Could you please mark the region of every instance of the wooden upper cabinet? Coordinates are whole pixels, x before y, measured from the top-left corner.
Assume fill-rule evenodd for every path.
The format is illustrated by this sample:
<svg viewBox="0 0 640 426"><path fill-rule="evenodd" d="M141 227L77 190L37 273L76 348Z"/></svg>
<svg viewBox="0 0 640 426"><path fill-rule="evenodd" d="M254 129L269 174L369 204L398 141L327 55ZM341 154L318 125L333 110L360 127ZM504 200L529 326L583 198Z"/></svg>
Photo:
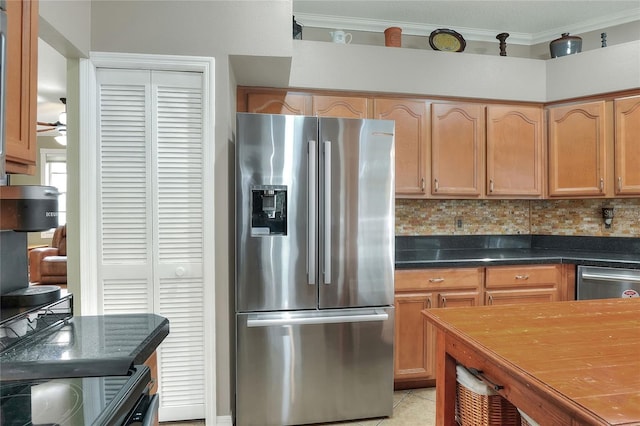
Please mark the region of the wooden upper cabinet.
<svg viewBox="0 0 640 426"><path fill-rule="evenodd" d="M6 150L6 168L9 173L31 174L35 172L37 144L36 140L37 88L38 2L34 0L6 1L7 15L7 43L5 96Z"/></svg>
<svg viewBox="0 0 640 426"><path fill-rule="evenodd" d="M607 175L607 130L606 108L605 101L592 102L572 105L550 107L548 124L549 130L549 195L553 197L562 196L605 196L608 188Z"/></svg>
<svg viewBox="0 0 640 426"><path fill-rule="evenodd" d="M395 163L396 197L403 197L410 198L423 197L428 194L427 187L428 180L427 171L429 148L430 126L430 119L429 115L430 105L424 101L401 99L382 99L374 99L374 119L395 120Z"/></svg>
<svg viewBox="0 0 640 426"><path fill-rule="evenodd" d="M543 114L542 107L530 106L487 105L486 162L487 166L486 177L486 194L490 197L516 196L527 197L541 197L543 193L543 174L544 170L543 157Z"/></svg>
<svg viewBox="0 0 640 426"><path fill-rule="evenodd" d="M615 193L618 195L640 195L640 96L624 98L614 100L615 122Z"/></svg>
<svg viewBox="0 0 640 426"><path fill-rule="evenodd" d="M431 167L431 194L437 196L446 196L473 198L482 197L485 179L484 155L485 147L485 127L484 106L479 104L441 104L433 103L432 108Z"/></svg>
<svg viewBox="0 0 640 426"><path fill-rule="evenodd" d="M246 101L246 112L269 114L310 115L310 103L309 96L303 94L289 93L286 91L275 91L273 92L262 92L248 93Z"/></svg>
<svg viewBox="0 0 640 426"><path fill-rule="evenodd" d="M363 119L368 118L368 99L363 97L348 97L336 96L312 95L312 108L311 115L322 117L328 117L351 118Z"/></svg>

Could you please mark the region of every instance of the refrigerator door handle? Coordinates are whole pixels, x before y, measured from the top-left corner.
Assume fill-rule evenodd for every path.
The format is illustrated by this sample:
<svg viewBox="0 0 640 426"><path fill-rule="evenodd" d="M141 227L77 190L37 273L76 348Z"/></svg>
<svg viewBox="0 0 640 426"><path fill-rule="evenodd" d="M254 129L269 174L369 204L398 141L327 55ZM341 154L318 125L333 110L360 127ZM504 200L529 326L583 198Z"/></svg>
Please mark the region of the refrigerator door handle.
<svg viewBox="0 0 640 426"><path fill-rule="evenodd" d="M272 316L264 317L259 314L253 314L248 316L247 321L247 327L259 327L278 326L301 325L323 324L340 323L357 323L366 322L385 321L389 319L388 313L381 309L376 309L368 313L350 314L331 316L300 316L292 318L285 313L276 317Z"/></svg>
<svg viewBox="0 0 640 426"><path fill-rule="evenodd" d="M316 191L317 187L317 142L311 139L308 144L308 220L307 224L308 228L308 246L307 250L308 280L309 285L316 285L317 267L316 263L317 255L317 243L316 239L317 223L317 195Z"/></svg>
<svg viewBox="0 0 640 426"><path fill-rule="evenodd" d="M324 141L324 213L323 217L324 225L324 284L331 284L331 141Z"/></svg>

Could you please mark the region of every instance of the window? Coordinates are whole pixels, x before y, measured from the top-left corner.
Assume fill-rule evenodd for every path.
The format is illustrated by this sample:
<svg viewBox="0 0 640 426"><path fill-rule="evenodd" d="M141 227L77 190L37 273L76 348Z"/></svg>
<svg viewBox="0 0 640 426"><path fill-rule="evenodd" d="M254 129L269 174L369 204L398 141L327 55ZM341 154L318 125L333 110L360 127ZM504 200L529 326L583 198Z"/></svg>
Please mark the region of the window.
<svg viewBox="0 0 640 426"><path fill-rule="evenodd" d="M66 224L66 206L67 184L66 149L40 149L41 161L41 184L49 186L53 186L57 188L60 194L58 201L59 217L59 225ZM54 229L41 233L41 238L52 238Z"/></svg>

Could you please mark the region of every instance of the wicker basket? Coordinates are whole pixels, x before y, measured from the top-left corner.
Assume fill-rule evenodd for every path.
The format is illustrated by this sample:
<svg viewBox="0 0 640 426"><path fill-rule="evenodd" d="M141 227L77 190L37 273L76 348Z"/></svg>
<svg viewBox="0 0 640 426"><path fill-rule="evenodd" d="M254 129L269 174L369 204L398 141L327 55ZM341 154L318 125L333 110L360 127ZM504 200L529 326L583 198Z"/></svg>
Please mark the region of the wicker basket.
<svg viewBox="0 0 640 426"><path fill-rule="evenodd" d="M521 419L519 413L516 407L491 389L461 366L457 366L457 379L456 417L460 426L521 426Z"/></svg>

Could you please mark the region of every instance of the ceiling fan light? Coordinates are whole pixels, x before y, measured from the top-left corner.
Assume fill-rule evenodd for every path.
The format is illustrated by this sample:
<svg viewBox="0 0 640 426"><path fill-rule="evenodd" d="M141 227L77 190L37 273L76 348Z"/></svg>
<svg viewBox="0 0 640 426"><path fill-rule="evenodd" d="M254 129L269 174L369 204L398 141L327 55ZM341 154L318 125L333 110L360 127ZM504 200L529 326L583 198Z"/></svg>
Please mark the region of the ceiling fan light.
<svg viewBox="0 0 640 426"><path fill-rule="evenodd" d="M67 141L66 134L62 134L60 135L55 137L56 142L63 146L65 146L67 145Z"/></svg>
<svg viewBox="0 0 640 426"><path fill-rule="evenodd" d="M58 120L60 124L66 125L67 123L67 113L65 112L61 112L63 113L60 113Z"/></svg>

